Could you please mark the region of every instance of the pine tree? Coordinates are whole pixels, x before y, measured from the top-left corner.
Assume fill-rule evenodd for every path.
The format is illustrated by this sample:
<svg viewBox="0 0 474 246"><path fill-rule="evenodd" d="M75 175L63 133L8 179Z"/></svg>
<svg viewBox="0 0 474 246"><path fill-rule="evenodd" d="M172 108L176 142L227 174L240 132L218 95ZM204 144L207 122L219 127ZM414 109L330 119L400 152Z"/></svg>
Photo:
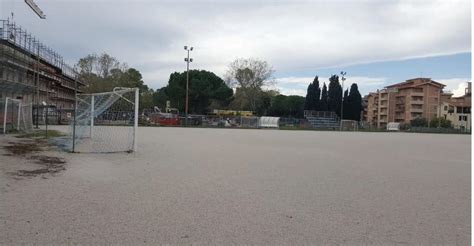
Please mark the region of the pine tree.
<svg viewBox="0 0 474 246"><path fill-rule="evenodd" d="M321 97L320 102L320 110L323 111L327 111L328 109L328 93L326 84L324 82L322 89Z"/></svg>

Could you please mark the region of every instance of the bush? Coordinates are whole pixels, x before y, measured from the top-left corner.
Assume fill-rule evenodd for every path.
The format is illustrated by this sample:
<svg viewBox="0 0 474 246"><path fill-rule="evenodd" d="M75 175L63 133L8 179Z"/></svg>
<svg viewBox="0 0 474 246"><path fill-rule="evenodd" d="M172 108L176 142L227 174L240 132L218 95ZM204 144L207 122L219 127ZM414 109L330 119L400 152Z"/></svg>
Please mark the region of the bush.
<svg viewBox="0 0 474 246"><path fill-rule="evenodd" d="M401 131L405 131L410 129L411 125L410 127L410 123L402 122L399 127Z"/></svg>
<svg viewBox="0 0 474 246"><path fill-rule="evenodd" d="M428 123L428 121L424 118L417 118L415 119L414 119L410 121L410 125L413 127L427 127Z"/></svg>
<svg viewBox="0 0 474 246"><path fill-rule="evenodd" d="M433 118L430 122L430 127L433 128L441 127L442 128L452 128L452 126L451 121L446 119L442 117Z"/></svg>

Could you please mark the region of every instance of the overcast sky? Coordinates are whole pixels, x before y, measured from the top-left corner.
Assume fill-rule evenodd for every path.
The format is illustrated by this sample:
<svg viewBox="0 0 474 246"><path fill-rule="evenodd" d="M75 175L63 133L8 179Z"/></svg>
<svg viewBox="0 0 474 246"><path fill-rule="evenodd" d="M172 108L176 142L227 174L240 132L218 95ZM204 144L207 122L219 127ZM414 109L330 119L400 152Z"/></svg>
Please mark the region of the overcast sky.
<svg viewBox="0 0 474 246"><path fill-rule="evenodd" d="M446 84L449 91L462 92L463 83L471 79L471 8L469 0L413 1L380 0L366 1L204 1L96 0L34 0L48 16L46 20L39 20L22 0L0 0L0 18L6 19L13 10L15 21L63 55L70 64L89 54L106 52L140 71L148 85L155 89L166 85L171 72L185 70L183 45L195 46L191 68L211 70L220 76L224 75L228 64L234 59L252 57L268 61L275 70L276 86L282 93L304 95L307 86L315 75L319 75L323 83L333 73L343 70L347 71L347 84L357 82L363 94L389 84L420 76L429 77Z"/></svg>

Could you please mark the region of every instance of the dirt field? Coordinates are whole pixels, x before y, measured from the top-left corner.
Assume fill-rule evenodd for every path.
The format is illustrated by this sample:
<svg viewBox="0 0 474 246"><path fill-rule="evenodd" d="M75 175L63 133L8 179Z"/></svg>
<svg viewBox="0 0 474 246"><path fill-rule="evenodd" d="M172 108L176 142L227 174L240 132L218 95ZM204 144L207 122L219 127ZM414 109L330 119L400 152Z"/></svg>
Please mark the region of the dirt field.
<svg viewBox="0 0 474 246"><path fill-rule="evenodd" d="M0 135L0 244L16 244L20 243L55 244L79 243L152 244L160 243L179 244L322 244L469 244L471 239L470 230L471 172L470 135L337 132L263 130L156 128L139 128L139 151L132 154L70 154L49 149L17 155L2 147L17 139ZM18 175L20 170L37 170L51 167L30 156L58 157L60 169L32 175Z"/></svg>

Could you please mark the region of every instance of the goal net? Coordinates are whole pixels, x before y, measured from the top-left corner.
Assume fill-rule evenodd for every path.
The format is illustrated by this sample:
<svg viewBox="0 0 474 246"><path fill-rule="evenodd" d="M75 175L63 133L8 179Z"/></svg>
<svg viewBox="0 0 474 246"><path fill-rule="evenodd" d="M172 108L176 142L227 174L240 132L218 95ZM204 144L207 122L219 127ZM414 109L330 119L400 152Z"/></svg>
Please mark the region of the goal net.
<svg viewBox="0 0 474 246"><path fill-rule="evenodd" d="M32 103L24 103L20 100L7 97L6 98L3 105L0 105L0 121L3 132L4 133L20 132L27 133L33 131L32 110Z"/></svg>
<svg viewBox="0 0 474 246"><path fill-rule="evenodd" d="M258 128L259 118L260 117L246 116L242 116L240 119L240 126L243 128Z"/></svg>
<svg viewBox="0 0 474 246"><path fill-rule="evenodd" d="M342 130L347 131L358 131L358 122L354 120L341 120Z"/></svg>
<svg viewBox="0 0 474 246"><path fill-rule="evenodd" d="M139 92L138 88L116 88L111 92L88 94L78 94L76 98L76 111L75 118L72 123L70 132L72 141L71 145L73 152L105 153L112 152L130 152L136 150L136 136L138 124L138 108Z"/></svg>

